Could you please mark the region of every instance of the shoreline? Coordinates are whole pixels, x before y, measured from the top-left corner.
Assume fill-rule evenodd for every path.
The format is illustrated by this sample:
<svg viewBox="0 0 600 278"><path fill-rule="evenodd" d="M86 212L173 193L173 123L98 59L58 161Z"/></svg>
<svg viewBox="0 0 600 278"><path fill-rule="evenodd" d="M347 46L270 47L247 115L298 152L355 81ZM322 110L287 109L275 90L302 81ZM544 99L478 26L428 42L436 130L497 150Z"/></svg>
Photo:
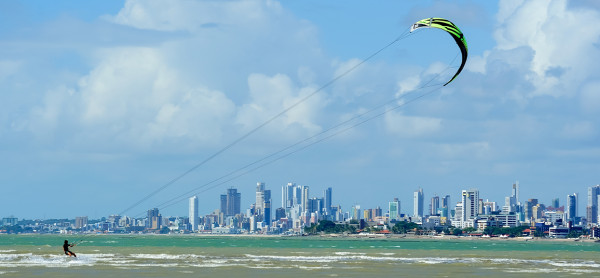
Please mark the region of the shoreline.
<svg viewBox="0 0 600 278"><path fill-rule="evenodd" d="M383 240L387 239L392 240L437 240L450 241L454 240L461 241L517 241L526 242L530 241L537 242L575 242L600 243L600 239L580 238L550 238L528 237L491 237L469 236L441 235L443 236L403 234L332 234L310 235L279 235L257 234L205 234L201 233L177 234L155 234L151 233L137 234L123 234L113 233L91 234L42 234L29 233L25 234L0 234L0 236L63 236L129 236L133 237L140 236L177 237L214 237L233 238L233 237L246 238L309 238L338 239Z"/></svg>

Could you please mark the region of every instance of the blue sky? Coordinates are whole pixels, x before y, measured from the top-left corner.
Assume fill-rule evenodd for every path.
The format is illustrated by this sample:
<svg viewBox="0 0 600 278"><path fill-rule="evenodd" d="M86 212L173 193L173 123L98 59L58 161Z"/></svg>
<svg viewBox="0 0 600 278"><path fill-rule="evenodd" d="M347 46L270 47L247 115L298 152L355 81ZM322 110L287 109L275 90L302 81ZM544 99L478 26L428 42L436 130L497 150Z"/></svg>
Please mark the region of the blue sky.
<svg viewBox="0 0 600 278"><path fill-rule="evenodd" d="M38 218L87 216L95 218L120 212L306 96L391 42L414 22L427 17L447 17L463 30L469 45L469 60L461 75L449 85L418 89L426 83L441 84L459 51L450 37L439 30L423 30L399 41L337 81L125 214L134 216L186 192L199 192L201 214L217 210L219 197L229 186L242 191L243 208L252 204L256 182L265 182L279 206L282 185L291 182L310 186L311 196L322 197L324 188L333 187L333 200L345 210L356 204L364 208L383 207L396 196L401 199L403 212L412 213L412 193L422 186L427 201L433 194L457 197L461 189L479 188L481 197L503 203L514 181L520 181L521 201L534 197L547 204L557 196L564 205L566 194L580 194L580 215L584 215L587 187L600 183L600 70L600 7L595 1L516 1L212 1L0 1L0 217ZM206 183L306 138L316 136L329 128L385 103L386 109L405 102L404 106L221 185ZM163 215L186 215L187 201L165 208ZM409 100L429 91L433 92L415 102Z"/></svg>

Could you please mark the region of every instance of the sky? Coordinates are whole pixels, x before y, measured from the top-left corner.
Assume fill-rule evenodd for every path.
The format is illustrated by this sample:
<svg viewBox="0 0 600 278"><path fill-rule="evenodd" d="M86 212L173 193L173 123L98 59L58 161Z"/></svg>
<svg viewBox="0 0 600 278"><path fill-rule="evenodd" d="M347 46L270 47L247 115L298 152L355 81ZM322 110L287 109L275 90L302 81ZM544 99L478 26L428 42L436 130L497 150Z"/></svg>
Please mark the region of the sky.
<svg viewBox="0 0 600 278"><path fill-rule="evenodd" d="M354 204L366 208L384 207L396 196L401 202L402 212L412 214L413 191L423 187L425 198L450 195L455 204L462 189L479 188L481 198L503 203L514 182L519 181L521 203L533 197L548 205L556 197L564 206L567 194L579 194L579 216L585 216L587 188L600 183L600 18L600 5L595 1L536 0L488 1L199 1L133 0L49 1L0 1L0 217L47 218L101 217L119 213L141 217L150 208L159 207L163 215L187 216L187 197L198 194L201 215L219 209L219 195L232 187L241 192L243 210L253 204L256 182L265 182L272 191L274 207L281 205L281 187L289 182L310 186L310 197L322 197L326 187L333 187L333 202L348 211ZM455 72L460 53L452 38L441 30L427 29L405 35L412 23L427 17L447 17L463 31L470 49L465 69L452 83L442 86ZM241 176L228 174L247 165L246 171Z"/></svg>

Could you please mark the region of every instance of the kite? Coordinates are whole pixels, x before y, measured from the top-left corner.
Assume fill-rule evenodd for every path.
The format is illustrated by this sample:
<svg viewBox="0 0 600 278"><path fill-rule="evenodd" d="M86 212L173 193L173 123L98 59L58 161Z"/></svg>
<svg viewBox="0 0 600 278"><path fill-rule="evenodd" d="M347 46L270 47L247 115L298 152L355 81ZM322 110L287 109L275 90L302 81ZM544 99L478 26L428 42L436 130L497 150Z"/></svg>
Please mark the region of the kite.
<svg viewBox="0 0 600 278"><path fill-rule="evenodd" d="M445 31L452 36L455 41L460 49L462 54L462 62L458 70L452 78L442 86L445 86L454 80L459 74L462 70L465 64L467 59L468 51L467 43L461 30L454 24L448 20L441 18L427 18L419 21L415 23L411 26L410 32L420 28L437 28Z"/></svg>

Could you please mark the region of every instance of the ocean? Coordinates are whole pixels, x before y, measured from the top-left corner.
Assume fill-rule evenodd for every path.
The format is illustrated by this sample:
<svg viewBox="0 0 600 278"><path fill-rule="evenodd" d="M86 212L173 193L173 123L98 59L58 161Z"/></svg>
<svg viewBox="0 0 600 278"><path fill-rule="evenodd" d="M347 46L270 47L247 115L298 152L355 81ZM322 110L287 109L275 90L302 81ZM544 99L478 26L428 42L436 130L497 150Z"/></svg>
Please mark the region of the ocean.
<svg viewBox="0 0 600 278"><path fill-rule="evenodd" d="M0 235L0 277L100 277L104 278L123 277L284 277L480 277L600 277L600 243L532 240L528 241L476 239L472 240L434 239L286 237L210 236L176 235L94 235L90 236L28 235ZM62 243L66 239L72 242L83 239L82 243L70 249L77 254L78 258L70 258L62 252Z"/></svg>

